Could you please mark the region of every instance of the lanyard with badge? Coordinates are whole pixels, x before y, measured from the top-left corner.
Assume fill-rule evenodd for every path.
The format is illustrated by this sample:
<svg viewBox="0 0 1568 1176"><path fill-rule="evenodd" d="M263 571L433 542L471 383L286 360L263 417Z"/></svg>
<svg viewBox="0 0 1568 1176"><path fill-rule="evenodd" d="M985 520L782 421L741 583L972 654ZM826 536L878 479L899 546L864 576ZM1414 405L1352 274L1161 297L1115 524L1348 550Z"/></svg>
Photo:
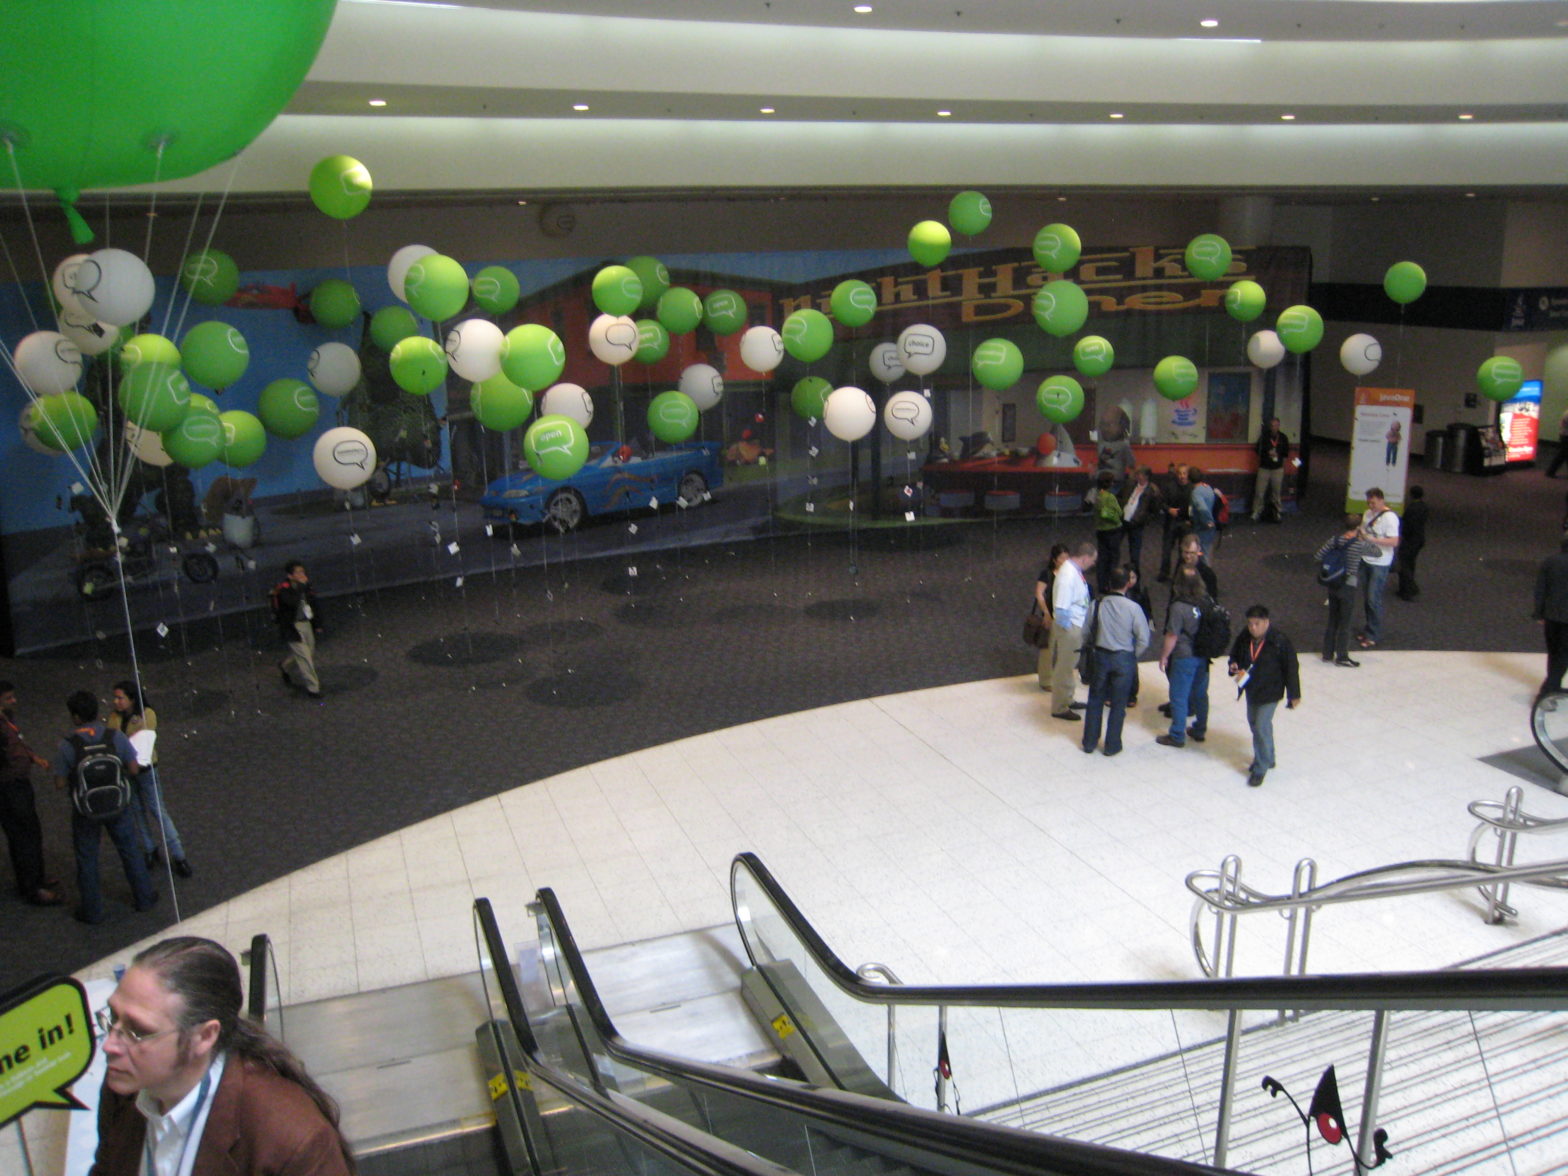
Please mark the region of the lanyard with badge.
<svg viewBox="0 0 1568 1176"><path fill-rule="evenodd" d="M210 1093L212 1081L210 1066L200 1083L196 1102L192 1109L186 1130L180 1147L179 1158L171 1176L183 1176L186 1171L186 1155L197 1125L200 1120L203 1107ZM157 1169L152 1142L144 1135L144 1176L157 1176Z"/></svg>

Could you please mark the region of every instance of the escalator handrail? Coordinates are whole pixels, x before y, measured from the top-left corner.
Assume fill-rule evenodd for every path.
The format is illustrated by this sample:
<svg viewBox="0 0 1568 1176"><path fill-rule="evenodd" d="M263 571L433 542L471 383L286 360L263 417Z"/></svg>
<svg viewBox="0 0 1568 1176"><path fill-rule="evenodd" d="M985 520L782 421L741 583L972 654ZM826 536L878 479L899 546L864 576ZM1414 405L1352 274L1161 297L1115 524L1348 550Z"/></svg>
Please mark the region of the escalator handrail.
<svg viewBox="0 0 1568 1176"><path fill-rule="evenodd" d="M1555 1011L1568 1009L1568 967L1545 968L1398 972L1159 981L1130 981L1036 985L882 985L864 981L831 949L756 854L744 851L733 859L731 873L732 906L740 938L754 967L770 961L757 959L735 880L742 870L754 880L818 968L847 996L872 1004L957 1007L1152 1010L1255 1010L1350 1011L1354 1010Z"/></svg>
<svg viewBox="0 0 1568 1176"><path fill-rule="evenodd" d="M1001 1173L1036 1176L1043 1172L1071 1172L1081 1176L1222 1176L1231 1170L1050 1136L1005 1125L979 1121L840 1090L775 1080L744 1070L671 1055L629 1042L620 1035L599 996L556 896L550 888L540 888L536 897L553 936L557 955L577 991L579 1001L610 1057L631 1067L682 1084L698 1086L806 1117L822 1126L880 1140Z"/></svg>

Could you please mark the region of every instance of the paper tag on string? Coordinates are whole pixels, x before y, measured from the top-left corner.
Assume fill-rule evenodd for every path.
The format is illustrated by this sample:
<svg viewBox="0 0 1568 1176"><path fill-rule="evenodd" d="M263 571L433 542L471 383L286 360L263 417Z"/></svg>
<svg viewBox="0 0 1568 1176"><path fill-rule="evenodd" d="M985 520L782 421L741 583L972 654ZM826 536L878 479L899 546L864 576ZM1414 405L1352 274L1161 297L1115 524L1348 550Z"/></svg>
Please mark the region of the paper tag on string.
<svg viewBox="0 0 1568 1176"><path fill-rule="evenodd" d="M688 505L687 500L681 497L677 497L675 501L678 508L683 510L687 508Z"/></svg>
<svg viewBox="0 0 1568 1176"><path fill-rule="evenodd" d="M810 502L805 504L805 512L812 515L815 511L815 504Z"/></svg>
<svg viewBox="0 0 1568 1176"><path fill-rule="evenodd" d="M209 541L205 546L205 550L210 554L215 554L217 548L215 544Z"/></svg>
<svg viewBox="0 0 1568 1176"><path fill-rule="evenodd" d="M352 533L349 538L351 545L355 547L361 545L362 541L361 537L356 533Z"/></svg>
<svg viewBox="0 0 1568 1176"><path fill-rule="evenodd" d="M906 459L910 461L915 460L917 455L916 451L912 450L906 452Z"/></svg>
<svg viewBox="0 0 1568 1176"><path fill-rule="evenodd" d="M819 449L815 446L808 447L808 456L814 458L819 455Z"/></svg>
<svg viewBox="0 0 1568 1176"><path fill-rule="evenodd" d="M810 475L808 478L808 485L815 486L818 484L819 480L818 476L814 475Z"/></svg>
<svg viewBox="0 0 1568 1176"><path fill-rule="evenodd" d="M494 530L491 524L487 523L484 527L484 532L487 537L493 536Z"/></svg>
<svg viewBox="0 0 1568 1176"><path fill-rule="evenodd" d="M817 418L813 417L808 417L807 420L808 426L813 427L817 424Z"/></svg>
<svg viewBox="0 0 1568 1176"><path fill-rule="evenodd" d="M636 578L638 575L638 568L635 566L629 566L627 569L627 575L631 578Z"/></svg>
<svg viewBox="0 0 1568 1176"><path fill-rule="evenodd" d="M156 626L155 631L160 638L168 636L169 629L166 623L161 622Z"/></svg>
<svg viewBox="0 0 1568 1176"><path fill-rule="evenodd" d="M461 575L455 578L454 587L457 588L462 588L464 584L464 577Z"/></svg>
<svg viewBox="0 0 1568 1176"><path fill-rule="evenodd" d="M515 557L521 554L519 545L514 542L510 547L510 554Z"/></svg>
<svg viewBox="0 0 1568 1176"><path fill-rule="evenodd" d="M638 525L634 523L629 523L627 529L628 533L633 535L637 534L639 530Z"/></svg>
<svg viewBox="0 0 1568 1176"><path fill-rule="evenodd" d="M649 509L657 510L660 504L656 496L650 496L649 505Z"/></svg>
<svg viewBox="0 0 1568 1176"><path fill-rule="evenodd" d="M70 489L73 495L79 495L85 492L85 487L79 482L73 482L70 487Z"/></svg>
<svg viewBox="0 0 1568 1176"><path fill-rule="evenodd" d="M246 561L247 570L255 570L257 566L256 560L253 558L248 558Z"/></svg>
<svg viewBox="0 0 1568 1176"><path fill-rule="evenodd" d="M448 544L447 549L450 555L457 555L460 550L459 544L455 541Z"/></svg>
<svg viewBox="0 0 1568 1176"><path fill-rule="evenodd" d="M906 522L913 522L916 518L915 512L911 511L907 511L904 516Z"/></svg>

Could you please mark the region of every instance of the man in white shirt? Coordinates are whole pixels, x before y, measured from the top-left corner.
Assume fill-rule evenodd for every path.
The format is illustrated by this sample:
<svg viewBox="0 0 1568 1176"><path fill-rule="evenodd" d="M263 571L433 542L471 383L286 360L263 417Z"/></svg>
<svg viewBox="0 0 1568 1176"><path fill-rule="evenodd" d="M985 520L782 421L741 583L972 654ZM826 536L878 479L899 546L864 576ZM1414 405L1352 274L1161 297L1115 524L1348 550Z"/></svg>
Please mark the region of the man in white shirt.
<svg viewBox="0 0 1568 1176"><path fill-rule="evenodd" d="M1381 635L1384 592L1400 539L1399 517L1388 507L1383 490L1375 487L1366 491L1367 509L1363 518L1361 537L1378 547L1378 556L1362 559L1361 570L1364 593L1364 628L1355 638L1362 649L1370 649L1376 647Z"/></svg>
<svg viewBox="0 0 1568 1176"><path fill-rule="evenodd" d="M1053 621L1051 635L1053 717L1072 722L1082 721L1072 708L1077 664L1090 597L1086 574L1097 561L1097 546L1090 542L1080 542L1074 546L1072 553L1057 571L1052 587L1052 605Z"/></svg>

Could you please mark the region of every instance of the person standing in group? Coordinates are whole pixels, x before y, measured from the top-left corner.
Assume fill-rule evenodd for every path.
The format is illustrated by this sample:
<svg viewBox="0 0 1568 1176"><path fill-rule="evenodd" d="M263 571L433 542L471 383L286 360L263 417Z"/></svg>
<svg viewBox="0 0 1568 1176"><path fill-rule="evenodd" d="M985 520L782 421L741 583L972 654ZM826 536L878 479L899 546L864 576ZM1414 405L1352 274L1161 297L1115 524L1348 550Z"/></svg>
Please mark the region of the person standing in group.
<svg viewBox="0 0 1568 1176"><path fill-rule="evenodd" d="M1400 519L1387 505L1384 493L1381 488L1374 487L1366 491L1367 506L1361 529L1362 537L1378 548L1376 554L1363 560L1364 584L1364 627L1355 639L1362 649L1374 649L1382 635L1383 597L1396 550L1400 543Z"/></svg>
<svg viewBox="0 0 1568 1176"><path fill-rule="evenodd" d="M1206 560L1212 562L1218 534L1217 503L1214 489L1207 483L1206 476L1202 470L1192 467L1188 472L1191 488L1189 511L1193 532L1197 536Z"/></svg>
<svg viewBox="0 0 1568 1176"><path fill-rule="evenodd" d="M1112 476L1111 492L1120 497L1134 469L1136 461L1130 440L1131 422L1127 412L1118 406L1112 406L1100 417L1096 472L1110 472Z"/></svg>
<svg viewBox="0 0 1568 1176"><path fill-rule="evenodd" d="M135 799L133 810L148 869L154 868L162 845L166 850L173 872L183 878L190 878L194 871L189 864L178 832L166 808L157 771L157 753L155 748L149 762L136 777L134 788ZM125 680L115 684L108 726L113 730L123 731L128 738L142 731L157 732L157 716L135 681Z"/></svg>
<svg viewBox="0 0 1568 1176"><path fill-rule="evenodd" d="M1555 478L1558 469L1568 462L1568 409L1560 415L1557 448L1552 460L1545 472L1545 476L1549 478Z"/></svg>
<svg viewBox="0 0 1568 1176"><path fill-rule="evenodd" d="M1301 699L1298 659L1292 643L1284 633L1271 625L1269 610L1261 604L1247 609L1245 629L1238 634L1229 656L1228 671L1247 700L1247 717L1253 740L1253 759L1249 767L1247 785L1257 788L1276 763L1273 730L1273 717L1280 699L1285 697L1287 709L1296 709Z"/></svg>
<svg viewBox="0 0 1568 1176"><path fill-rule="evenodd" d="M36 753L24 739L15 721L18 700L14 683L0 680L0 735L3 739L4 756L0 763L0 826L6 838L19 897L33 906L59 906L63 901L57 892L58 882L46 877L41 826L37 812L31 774L34 767L48 768L48 761Z"/></svg>
<svg viewBox="0 0 1568 1176"><path fill-rule="evenodd" d="M72 805L72 833L80 904L73 915L80 922L95 924L104 921L99 869L100 833L106 831L119 856L138 911L149 910L160 898L153 888L139 844L135 822L129 806L107 820L93 820ZM69 792L78 764L90 757L117 758L123 773L133 778L140 770L133 747L122 732L112 731L98 718L99 702L89 691L77 691L65 702L75 729L61 740L52 763L58 789Z"/></svg>
<svg viewBox="0 0 1568 1176"><path fill-rule="evenodd" d="M1254 490L1252 520L1257 523L1267 518L1274 522L1282 522L1282 495L1285 465L1290 456L1290 442L1280 429L1280 420L1272 417L1260 436L1257 448L1258 466Z"/></svg>
<svg viewBox="0 0 1568 1176"><path fill-rule="evenodd" d="M1102 594L1108 591L1109 581L1118 564L1123 526L1123 514L1121 504L1113 489L1114 478L1111 471L1102 469L1096 476L1097 489L1095 503L1097 558L1097 591Z"/></svg>
<svg viewBox="0 0 1568 1176"><path fill-rule="evenodd" d="M288 646L289 654L279 665L284 685L293 686L290 670L297 672L308 698L318 700L322 697L319 678L314 663L316 635L321 626L319 612L304 564L297 560L291 560L284 566L284 580L272 590L273 609L283 638Z"/></svg>
<svg viewBox="0 0 1568 1176"><path fill-rule="evenodd" d="M1046 566L1041 569L1034 589L1035 607L1044 620L1047 643L1040 646L1037 658L1037 680L1041 690L1049 692L1052 688L1051 647L1049 643L1049 636L1052 620L1052 608L1051 593L1056 573L1069 554L1069 547L1057 542L1050 550Z"/></svg>
<svg viewBox="0 0 1568 1176"><path fill-rule="evenodd" d="M1547 657L1546 675L1536 695L1537 700L1548 694L1563 691L1563 676L1568 670L1568 537L1564 537L1559 552L1543 561L1538 570L1534 590L1533 618L1543 626Z"/></svg>
<svg viewBox="0 0 1568 1176"><path fill-rule="evenodd" d="M1206 737L1209 702L1208 696L1209 660L1194 653L1193 642L1197 635L1203 606L1211 601L1196 570L1186 568L1177 572L1173 582L1174 598L1169 614L1159 665L1169 675L1171 702L1170 731L1155 738L1158 744L1171 747L1184 747L1189 736L1201 743ZM1187 724L1189 713L1193 720L1190 730Z"/></svg>
<svg viewBox="0 0 1568 1176"><path fill-rule="evenodd" d="M1129 697L1135 694L1138 671L1138 655L1150 645L1150 630L1143 609L1124 595L1133 577L1128 567L1112 568L1108 592L1093 603L1086 630L1093 632L1096 651L1085 716L1085 727L1081 746L1084 753L1093 753L1099 744L1103 711L1108 705L1109 713L1105 720L1104 756L1114 756L1122 751L1122 733Z"/></svg>
<svg viewBox="0 0 1568 1176"><path fill-rule="evenodd" d="M1174 549L1185 532L1189 517L1190 499L1192 488L1189 478L1189 468L1186 464L1176 463L1169 468L1166 485L1162 489L1162 544L1160 565L1156 582L1168 582L1171 574Z"/></svg>
<svg viewBox="0 0 1568 1176"><path fill-rule="evenodd" d="M1177 571L1191 570L1198 574L1202 582L1205 595L1211 600L1218 601L1220 596L1217 575L1204 558L1201 546L1195 533L1189 533L1182 538L1180 545L1180 555ZM1164 628L1169 629L1172 610L1177 598L1176 588L1173 583L1164 615ZM1158 708L1161 714L1170 717L1172 712L1171 704L1168 700Z"/></svg>
<svg viewBox="0 0 1568 1176"><path fill-rule="evenodd" d="M1424 487L1412 484L1409 488L1400 528L1399 545L1396 552L1394 572L1399 576L1397 595L1402 600L1413 601L1421 594L1416 579L1416 561L1425 544L1428 510L1424 497Z"/></svg>
<svg viewBox="0 0 1568 1176"><path fill-rule="evenodd" d="M1141 553L1145 529L1151 519L1164 517L1160 492L1152 479L1152 470L1147 466L1140 466L1135 471L1132 482L1126 491L1121 502L1124 531L1127 543L1128 563L1141 574Z"/></svg>
<svg viewBox="0 0 1568 1176"><path fill-rule="evenodd" d="M1058 570L1052 588L1052 626L1051 633L1053 717L1066 721L1081 721L1072 704L1078 657L1090 596L1086 573L1095 566L1096 545L1080 541Z"/></svg>
<svg viewBox="0 0 1568 1176"><path fill-rule="evenodd" d="M1364 560L1381 549L1363 537L1360 517L1353 513L1344 515L1341 531L1319 548L1314 557L1319 567L1318 582L1328 592L1328 617L1322 643L1322 660L1353 669L1361 664L1348 656L1351 625Z"/></svg>

